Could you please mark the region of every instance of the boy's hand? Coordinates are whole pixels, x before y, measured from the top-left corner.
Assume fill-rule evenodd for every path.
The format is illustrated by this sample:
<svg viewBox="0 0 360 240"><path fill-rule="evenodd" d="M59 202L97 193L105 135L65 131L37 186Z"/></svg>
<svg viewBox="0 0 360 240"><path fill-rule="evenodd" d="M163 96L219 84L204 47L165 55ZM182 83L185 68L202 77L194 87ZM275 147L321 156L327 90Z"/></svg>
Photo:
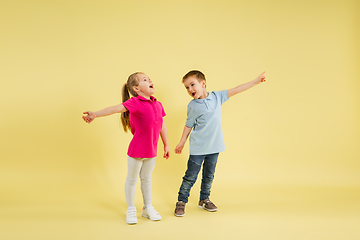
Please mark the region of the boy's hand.
<svg viewBox="0 0 360 240"><path fill-rule="evenodd" d="M94 112L86 111L88 112L83 112L83 114L88 114L84 116L82 116L82 117L85 122L90 123L96 118L96 114Z"/></svg>
<svg viewBox="0 0 360 240"><path fill-rule="evenodd" d="M170 150L168 146L165 146L164 149L164 153L163 157L166 159L168 159L170 156Z"/></svg>
<svg viewBox="0 0 360 240"><path fill-rule="evenodd" d="M262 82L263 82L267 81L265 80L265 76L262 76L266 73L264 72L258 76L254 81L257 85L258 84Z"/></svg>
<svg viewBox="0 0 360 240"><path fill-rule="evenodd" d="M180 143L176 146L175 151L176 154L181 154L182 152L183 147L184 149L184 144Z"/></svg>

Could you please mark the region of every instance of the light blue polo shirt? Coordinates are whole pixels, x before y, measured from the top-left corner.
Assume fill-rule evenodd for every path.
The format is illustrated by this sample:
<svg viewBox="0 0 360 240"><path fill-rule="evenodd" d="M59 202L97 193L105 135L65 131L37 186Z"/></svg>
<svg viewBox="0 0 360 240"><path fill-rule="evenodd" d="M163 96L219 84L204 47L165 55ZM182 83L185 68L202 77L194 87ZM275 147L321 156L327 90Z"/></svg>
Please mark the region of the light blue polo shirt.
<svg viewBox="0 0 360 240"><path fill-rule="evenodd" d="M210 93L206 99L194 99L188 104L186 126L192 128L193 128L190 137L190 155L203 155L221 152L225 150L225 146L222 129L221 118L221 107L223 103L229 99L227 93L227 89L222 91L214 91Z"/></svg>

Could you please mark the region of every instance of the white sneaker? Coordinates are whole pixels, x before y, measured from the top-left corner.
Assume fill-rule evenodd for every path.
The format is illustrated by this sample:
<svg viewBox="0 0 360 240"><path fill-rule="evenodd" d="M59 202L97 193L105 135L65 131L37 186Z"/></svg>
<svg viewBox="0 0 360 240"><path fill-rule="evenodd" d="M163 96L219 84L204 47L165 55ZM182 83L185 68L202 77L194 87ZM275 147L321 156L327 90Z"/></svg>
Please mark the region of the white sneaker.
<svg viewBox="0 0 360 240"><path fill-rule="evenodd" d="M138 222L136 214L136 209L134 210L128 210L126 213L126 223L129 224L134 224L138 223Z"/></svg>
<svg viewBox="0 0 360 240"><path fill-rule="evenodd" d="M162 219L161 215L154 209L154 207L145 208L145 206L142 211L142 216L148 218L153 221L157 221Z"/></svg>

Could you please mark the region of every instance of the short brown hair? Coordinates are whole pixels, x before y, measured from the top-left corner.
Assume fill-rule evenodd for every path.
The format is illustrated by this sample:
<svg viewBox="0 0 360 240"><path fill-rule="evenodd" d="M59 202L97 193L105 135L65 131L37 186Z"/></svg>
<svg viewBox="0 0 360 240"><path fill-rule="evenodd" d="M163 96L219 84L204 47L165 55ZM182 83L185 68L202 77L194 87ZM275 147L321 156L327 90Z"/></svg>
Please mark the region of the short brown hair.
<svg viewBox="0 0 360 240"><path fill-rule="evenodd" d="M185 74L182 80L183 83L187 78L188 78L192 76L195 76L199 82L203 81L204 80L206 81L205 75L200 71L196 70L191 70L193 71L189 71L186 75Z"/></svg>

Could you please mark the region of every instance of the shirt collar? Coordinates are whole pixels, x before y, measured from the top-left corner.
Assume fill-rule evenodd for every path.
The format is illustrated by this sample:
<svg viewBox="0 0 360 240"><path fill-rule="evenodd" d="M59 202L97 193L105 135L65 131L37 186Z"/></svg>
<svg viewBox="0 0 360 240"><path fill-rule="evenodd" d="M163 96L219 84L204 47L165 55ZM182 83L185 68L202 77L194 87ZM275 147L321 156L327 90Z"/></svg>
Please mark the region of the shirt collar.
<svg viewBox="0 0 360 240"><path fill-rule="evenodd" d="M195 102L202 103L206 101L207 100L211 100L212 98L210 91L209 93L208 91L208 96L204 99L193 99Z"/></svg>
<svg viewBox="0 0 360 240"><path fill-rule="evenodd" d="M152 96L150 96L150 100L143 97L139 95L136 97L140 100L145 101L153 101L154 102L158 100L154 97Z"/></svg>

